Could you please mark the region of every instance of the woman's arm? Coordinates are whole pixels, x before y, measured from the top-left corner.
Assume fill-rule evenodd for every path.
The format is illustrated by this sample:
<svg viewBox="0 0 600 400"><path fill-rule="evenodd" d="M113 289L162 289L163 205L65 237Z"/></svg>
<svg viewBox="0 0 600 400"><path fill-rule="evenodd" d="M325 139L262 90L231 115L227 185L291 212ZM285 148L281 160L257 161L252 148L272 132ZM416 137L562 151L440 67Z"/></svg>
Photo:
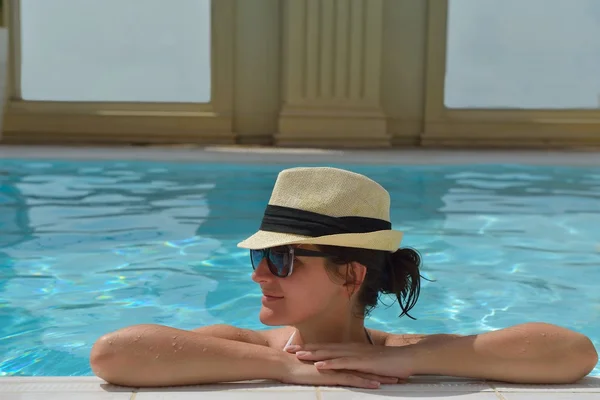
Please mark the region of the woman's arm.
<svg viewBox="0 0 600 400"><path fill-rule="evenodd" d="M194 331L186 331L159 325L139 325L123 329L104 336L97 341L93 347L90 358L93 371L101 378L111 383L126 386L142 387L161 386L173 386L264 379L274 380L294 384L325 385L340 385L364 388L376 388L381 383L396 383L397 379L391 377L345 371L321 373L312 363L305 363L297 360L295 356L282 350L268 347L268 342L261 333L225 325L217 325L201 328Z"/></svg>
<svg viewBox="0 0 600 400"><path fill-rule="evenodd" d="M471 336L445 335L423 336L413 341L399 335L391 335L384 347L360 344L308 344L301 346L291 346L288 351L295 352L300 360L316 362L315 366L320 369L335 370L352 370L407 379L410 375L442 375L522 383L559 384L576 382L590 373L598 362L598 355L590 339L579 333L554 325L539 323L529 323Z"/></svg>
<svg viewBox="0 0 600 400"><path fill-rule="evenodd" d="M398 353L402 358L402 353L412 361L411 372L415 374L424 374L447 375L522 383L571 383L577 381L590 373L598 362L598 355L590 339L579 333L554 325L539 323L529 323L476 335L460 337L427 336L417 344L400 348Z"/></svg>
<svg viewBox="0 0 600 400"><path fill-rule="evenodd" d="M203 328L197 332L187 331L159 325L136 325L103 336L93 346L90 357L90 363L95 374L110 383L136 387L185 385L259 379L279 379L289 356L285 352L267 347L260 334L228 326L220 326ZM226 339L204 334L208 332L227 337L239 337L241 341Z"/></svg>

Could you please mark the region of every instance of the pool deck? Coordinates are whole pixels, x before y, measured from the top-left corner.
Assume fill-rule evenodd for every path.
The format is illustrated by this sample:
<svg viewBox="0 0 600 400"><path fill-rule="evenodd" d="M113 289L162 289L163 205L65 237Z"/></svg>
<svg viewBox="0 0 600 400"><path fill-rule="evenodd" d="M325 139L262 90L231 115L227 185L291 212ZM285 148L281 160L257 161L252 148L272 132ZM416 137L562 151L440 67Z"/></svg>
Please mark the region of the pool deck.
<svg viewBox="0 0 600 400"><path fill-rule="evenodd" d="M467 163L488 164L510 164L588 166L600 165L600 151L576 150L555 151L543 150L458 150L410 149L356 150L341 150L232 146L213 146L207 147L185 146L106 147L58 146L34 146L4 145L0 144L0 159L39 159L56 160L60 159L97 161L103 160L160 161L174 162L274 164L331 164L342 163L347 164L418 165L463 164Z"/></svg>
<svg viewBox="0 0 600 400"><path fill-rule="evenodd" d="M237 399L340 400L345 399L408 398L435 399L443 397L474 400L530 400L553 399L600 400L600 377L588 377L574 385L519 385L441 377L417 377L404 384L396 385L386 385L377 390L359 390L350 388L330 387L293 386L267 382L244 382L228 384L155 389L127 388L110 385L95 377L1 377L0 382L0 400L66 399L113 400L190 399ZM189 146L153 147L77 147L43 146L12 146L0 145L0 160L6 159L135 160L210 163L227 162L259 164L308 164L312 163L331 164L384 164L429 165L474 163L483 164L515 164L581 166L600 166L600 153L591 151L472 150L393 149L389 150L349 150L291 149L244 147L208 147L204 148Z"/></svg>
<svg viewBox="0 0 600 400"><path fill-rule="evenodd" d="M5 400L71 400L157 400L161 399L178 400L196 399L209 400L213 399L244 400L268 400L272 399L305 400L380 399L388 397L403 399L414 398L429 400L447 397L457 400L596 400L600 399L600 378L584 378L579 384L569 385L519 385L465 380L453 378L420 377L412 379L407 383L396 385L387 385L375 390L364 390L340 387L318 387L285 385L263 381L257 382L246 382L218 385L192 386L164 388L128 388L109 385L96 377L6 377L0 379L0 399Z"/></svg>

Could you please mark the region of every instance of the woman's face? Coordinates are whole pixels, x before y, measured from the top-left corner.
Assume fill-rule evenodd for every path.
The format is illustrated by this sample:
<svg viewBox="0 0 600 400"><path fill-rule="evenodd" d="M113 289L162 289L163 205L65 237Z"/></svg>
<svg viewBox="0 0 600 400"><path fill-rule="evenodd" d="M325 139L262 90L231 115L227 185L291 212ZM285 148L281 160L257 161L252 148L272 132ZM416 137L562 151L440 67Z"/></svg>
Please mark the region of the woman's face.
<svg viewBox="0 0 600 400"><path fill-rule="evenodd" d="M295 325L316 317L323 317L330 313L335 313L348 307L349 303L348 292L342 284L331 279L325 268L326 259L321 257L309 257L295 256L292 275L284 278L280 278L272 274L269 270L266 259L263 259L252 274L252 279L259 284L263 293L261 310L259 316L261 322L266 325ZM313 250L318 250L315 246L303 245L302 248Z"/></svg>

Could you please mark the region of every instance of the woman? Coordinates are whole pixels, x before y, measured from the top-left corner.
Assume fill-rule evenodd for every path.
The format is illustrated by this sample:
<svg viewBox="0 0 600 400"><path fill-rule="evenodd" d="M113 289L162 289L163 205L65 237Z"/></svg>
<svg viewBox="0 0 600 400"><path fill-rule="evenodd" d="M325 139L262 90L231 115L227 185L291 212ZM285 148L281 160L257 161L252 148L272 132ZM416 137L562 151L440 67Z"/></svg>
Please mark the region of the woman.
<svg viewBox="0 0 600 400"><path fill-rule="evenodd" d="M411 249L399 249L402 233L392 230L389 216L390 200L388 192L377 183L362 175L335 168L293 168L281 172L277 179L259 231L238 245L250 250L254 279L264 293L259 319L264 325L281 327L264 331L255 331L224 325L210 326L188 331L157 325L132 326L103 336L94 345L91 354L91 366L98 376L112 383L129 386L155 386L197 384L259 379L271 379L293 384L336 385L376 388L382 383L396 383L418 374L456 376L524 383L567 383L576 381L588 374L598 362L596 350L588 338L574 331L543 323L529 323L477 335L463 336L448 334L424 335L403 335L365 329L364 316L376 305L380 292L397 295L403 316L413 307L418 297L420 285L419 256Z"/></svg>

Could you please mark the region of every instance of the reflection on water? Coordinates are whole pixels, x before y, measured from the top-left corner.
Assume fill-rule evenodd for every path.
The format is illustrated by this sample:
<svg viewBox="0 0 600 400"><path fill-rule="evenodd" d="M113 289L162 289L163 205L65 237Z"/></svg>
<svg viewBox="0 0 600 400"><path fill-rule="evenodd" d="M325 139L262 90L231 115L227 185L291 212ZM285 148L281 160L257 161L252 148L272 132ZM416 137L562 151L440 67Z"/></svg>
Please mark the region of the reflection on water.
<svg viewBox="0 0 600 400"><path fill-rule="evenodd" d="M7 249L33 239L33 230L30 226L26 203L26 199L17 188L20 179L7 170L3 169L0 163L0 294L9 292L12 284L20 279L37 278L23 273L17 267L18 262L10 257ZM40 353L35 354L27 349L22 349L16 355L5 360L6 355L10 355L9 348L5 343L9 343L17 338L22 342L27 341L32 346L41 346L40 335L46 325L43 316L36 316L26 308L14 306L10 298L0 295L0 351L2 355L0 367L0 376L5 370L18 369L39 362Z"/></svg>
<svg viewBox="0 0 600 400"><path fill-rule="evenodd" d="M0 233L0 353L8 356L0 365L0 373L14 375L89 375L88 354L93 341L103 333L135 323L161 323L186 329L221 322L263 330L257 319L260 293L250 278L251 269L247 253L234 245L257 228L280 166L196 165L122 162L58 163L0 161ZM401 332L444 332L471 333L538 319L583 331L600 345L600 297L593 283L600 280L600 168L570 168L499 166L374 167L362 166L350 168L373 177L391 192L393 225L406 232L404 245L420 249L426 263L422 274L436 282L424 282L420 301L412 313L418 320L398 319L398 305L374 311L368 322L370 327Z"/></svg>

